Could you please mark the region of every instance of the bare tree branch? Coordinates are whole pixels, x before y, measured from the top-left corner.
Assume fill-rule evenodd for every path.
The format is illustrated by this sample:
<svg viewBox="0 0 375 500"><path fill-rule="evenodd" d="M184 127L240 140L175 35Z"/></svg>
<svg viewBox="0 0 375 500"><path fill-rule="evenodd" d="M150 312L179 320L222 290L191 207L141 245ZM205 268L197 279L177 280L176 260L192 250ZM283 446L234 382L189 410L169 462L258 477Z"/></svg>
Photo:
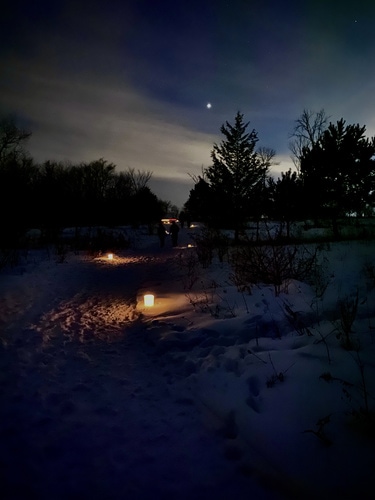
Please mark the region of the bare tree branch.
<svg viewBox="0 0 375 500"><path fill-rule="evenodd" d="M260 165L263 167L270 167L270 166L279 164L279 162L272 161L276 155L276 151L274 149L266 147L259 147L257 151L257 154L260 161Z"/></svg>
<svg viewBox="0 0 375 500"><path fill-rule="evenodd" d="M25 152L21 144L26 141L31 135L31 133L17 127L12 117L8 117L0 120L0 161L4 161L8 157L12 156L18 158L23 155L25 155Z"/></svg>
<svg viewBox="0 0 375 500"><path fill-rule="evenodd" d="M290 136L291 140L289 144L289 147L292 153L292 160L298 171L300 171L300 162L304 149L307 148L311 149L318 141L327 127L329 116L327 116L324 108L317 112L306 109L304 109L300 117L295 122L295 126Z"/></svg>
<svg viewBox="0 0 375 500"><path fill-rule="evenodd" d="M128 168L128 169L127 173L131 182L133 189L135 193L146 187L151 178L153 174L152 172L148 171L143 171L137 170L139 171L135 172L134 168Z"/></svg>

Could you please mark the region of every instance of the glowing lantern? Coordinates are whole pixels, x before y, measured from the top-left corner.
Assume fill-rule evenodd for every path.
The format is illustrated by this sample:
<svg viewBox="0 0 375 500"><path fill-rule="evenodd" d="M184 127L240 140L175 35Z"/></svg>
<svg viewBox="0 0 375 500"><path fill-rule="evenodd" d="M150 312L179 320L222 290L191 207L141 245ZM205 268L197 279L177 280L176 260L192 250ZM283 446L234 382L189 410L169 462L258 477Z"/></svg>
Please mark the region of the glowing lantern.
<svg viewBox="0 0 375 500"><path fill-rule="evenodd" d="M111 253L110 252L107 256L108 260L113 260L113 254Z"/></svg>
<svg viewBox="0 0 375 500"><path fill-rule="evenodd" d="M150 307L154 306L154 295L152 294L145 294L144 297L144 304L146 307Z"/></svg>

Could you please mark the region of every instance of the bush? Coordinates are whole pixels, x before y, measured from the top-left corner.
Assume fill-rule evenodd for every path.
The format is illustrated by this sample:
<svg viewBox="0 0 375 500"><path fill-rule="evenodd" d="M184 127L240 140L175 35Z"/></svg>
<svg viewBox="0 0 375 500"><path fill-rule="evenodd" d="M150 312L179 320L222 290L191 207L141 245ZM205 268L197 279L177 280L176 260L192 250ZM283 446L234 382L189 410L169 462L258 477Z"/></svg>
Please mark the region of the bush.
<svg viewBox="0 0 375 500"><path fill-rule="evenodd" d="M312 252L303 246L293 245L282 245L273 242L269 244L257 245L250 243L245 246L241 247L233 254L231 263L233 270L232 281L238 286L245 287L251 284L273 284L275 296L279 296L283 286L286 291L289 283L292 279L303 281L309 279L313 272L316 265L318 251L318 247Z"/></svg>
<svg viewBox="0 0 375 500"><path fill-rule="evenodd" d="M207 268L211 263L216 250L219 261L223 262L224 258L228 253L230 242L230 238L222 233L218 230L204 228L200 234L192 237L195 243L198 258L203 268Z"/></svg>
<svg viewBox="0 0 375 500"><path fill-rule="evenodd" d="M359 296L358 289L354 297L348 296L338 301L338 305L340 313L340 320L337 327L338 331L337 338L341 340L342 344L345 349L350 350L356 347L351 335L352 333L352 327L354 322L357 315Z"/></svg>

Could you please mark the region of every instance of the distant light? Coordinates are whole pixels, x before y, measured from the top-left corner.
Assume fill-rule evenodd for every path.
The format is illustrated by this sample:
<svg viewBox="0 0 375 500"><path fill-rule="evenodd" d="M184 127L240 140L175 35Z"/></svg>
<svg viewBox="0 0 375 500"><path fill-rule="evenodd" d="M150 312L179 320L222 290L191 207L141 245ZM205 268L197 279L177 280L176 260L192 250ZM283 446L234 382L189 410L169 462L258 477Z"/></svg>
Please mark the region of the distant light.
<svg viewBox="0 0 375 500"><path fill-rule="evenodd" d="M164 224L171 224L174 220L174 222L179 223L179 220L176 218L165 218L160 221Z"/></svg>
<svg viewBox="0 0 375 500"><path fill-rule="evenodd" d="M206 109L211 109L212 106L210 102L208 102L206 106L208 108Z"/></svg>
<svg viewBox="0 0 375 500"><path fill-rule="evenodd" d="M154 305L154 295L152 294L145 294L144 297L144 306L149 307L155 306Z"/></svg>
<svg viewBox="0 0 375 500"><path fill-rule="evenodd" d="M113 254L111 253L110 252L107 256L108 260L113 260Z"/></svg>
<svg viewBox="0 0 375 500"><path fill-rule="evenodd" d="M192 248L194 246L192 244L188 244L188 248Z"/></svg>

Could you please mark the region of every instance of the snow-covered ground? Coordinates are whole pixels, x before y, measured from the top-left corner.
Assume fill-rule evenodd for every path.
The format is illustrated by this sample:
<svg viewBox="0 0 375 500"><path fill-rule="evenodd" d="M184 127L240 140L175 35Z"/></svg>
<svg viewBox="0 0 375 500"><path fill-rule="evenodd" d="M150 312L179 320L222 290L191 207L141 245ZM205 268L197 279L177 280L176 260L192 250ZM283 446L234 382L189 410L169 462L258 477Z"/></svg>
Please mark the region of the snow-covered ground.
<svg viewBox="0 0 375 500"><path fill-rule="evenodd" d="M375 285L371 272L375 267L375 242L344 242L326 245L319 256L323 272L314 284L292 281L277 298L271 285L258 286L242 293L234 286L228 261L220 263L216 257L207 269L197 265L192 236L201 230L197 227L181 229L178 247L159 248L157 237L138 232L130 249L115 253L113 260L70 252L62 263L46 250L33 250L24 255L18 266L0 271L0 487L2 500L123 499L275 499L374 498L375 432L374 410L375 400ZM358 291L358 307L350 336L357 350L345 350L336 335L343 329L340 321L353 305ZM155 307L144 307L143 293L155 293ZM337 300L347 302L342 313Z"/></svg>

